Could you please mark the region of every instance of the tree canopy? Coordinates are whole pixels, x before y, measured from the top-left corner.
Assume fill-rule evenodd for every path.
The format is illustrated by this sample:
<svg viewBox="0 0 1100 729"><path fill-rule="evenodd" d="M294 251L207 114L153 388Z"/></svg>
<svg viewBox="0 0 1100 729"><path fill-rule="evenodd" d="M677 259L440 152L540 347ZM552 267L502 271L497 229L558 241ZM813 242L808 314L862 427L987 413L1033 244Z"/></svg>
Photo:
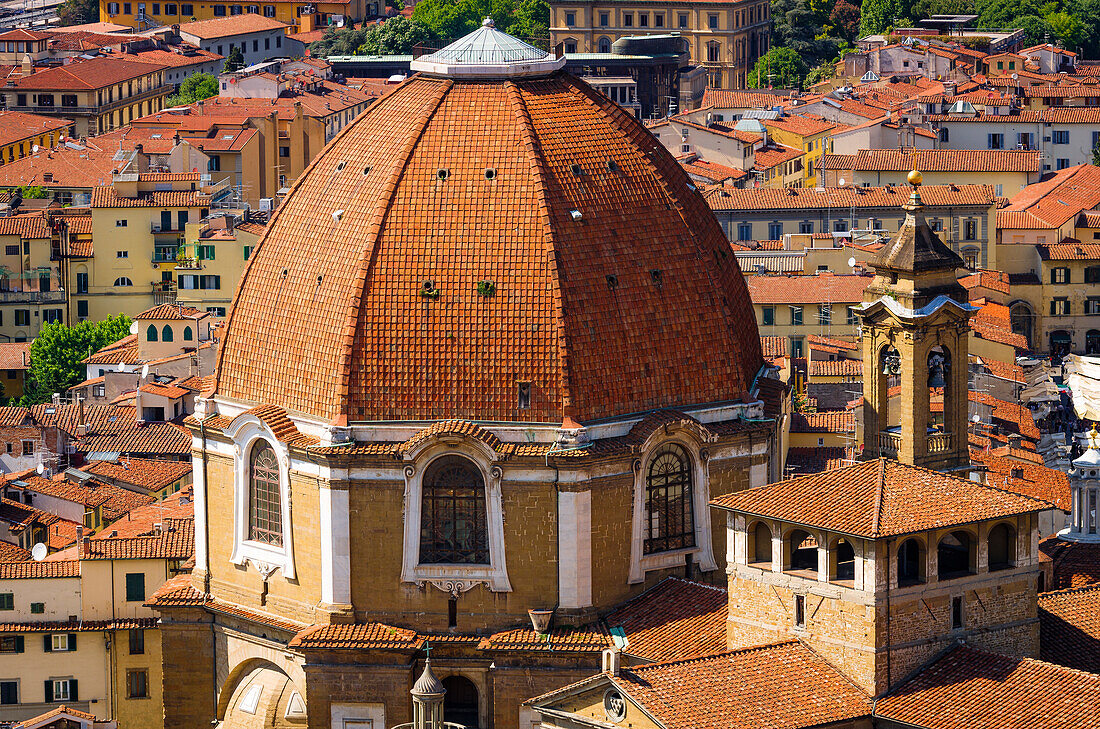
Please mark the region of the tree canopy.
<svg viewBox="0 0 1100 729"><path fill-rule="evenodd" d="M225 59L223 73L232 73L244 67L244 57L240 46L235 45L231 47L229 52Z"/></svg>
<svg viewBox="0 0 1100 729"><path fill-rule="evenodd" d="M166 106L180 106L192 104L200 100L216 96L219 92L217 79L212 74L192 74L181 83L178 93L167 99Z"/></svg>
<svg viewBox="0 0 1100 729"><path fill-rule="evenodd" d="M794 88L799 86L808 69L802 57L791 48L783 47L774 47L758 60L754 68L747 78L747 85L751 88L766 88L770 86L780 88Z"/></svg>
<svg viewBox="0 0 1100 729"><path fill-rule="evenodd" d="M411 53L414 47L430 45L435 41L427 28L418 22L398 15L389 21L375 25L367 31L357 51L361 54L374 55L391 55Z"/></svg>
<svg viewBox="0 0 1100 729"><path fill-rule="evenodd" d="M49 401L53 393L62 392L85 379L85 368L81 361L95 351L128 335L131 324L131 319L123 314L97 322L83 321L71 326L56 322L46 323L33 341L30 348L30 365L21 405L28 406Z"/></svg>
<svg viewBox="0 0 1100 729"><path fill-rule="evenodd" d="M99 5L97 0L65 0L58 8L57 13L60 25L65 26L96 22L99 18Z"/></svg>

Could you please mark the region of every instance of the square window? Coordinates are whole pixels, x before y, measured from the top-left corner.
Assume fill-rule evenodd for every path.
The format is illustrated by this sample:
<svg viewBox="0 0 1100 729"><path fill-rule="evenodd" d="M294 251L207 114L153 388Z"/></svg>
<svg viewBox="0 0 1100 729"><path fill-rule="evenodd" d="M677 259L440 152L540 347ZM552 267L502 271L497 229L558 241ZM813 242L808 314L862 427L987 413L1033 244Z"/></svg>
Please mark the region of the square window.
<svg viewBox="0 0 1100 729"><path fill-rule="evenodd" d="M127 686L128 698L148 698L148 673L147 669L127 670Z"/></svg>
<svg viewBox="0 0 1100 729"><path fill-rule="evenodd" d="M40 602L30 603L30 610L32 614L44 614L44 603Z"/></svg>
<svg viewBox="0 0 1100 729"><path fill-rule="evenodd" d="M4 610L6 611L14 609L14 593L0 593L0 610Z"/></svg>
<svg viewBox="0 0 1100 729"><path fill-rule="evenodd" d="M53 634L48 637L51 652L67 652L75 649L75 636L67 634Z"/></svg>
<svg viewBox="0 0 1100 729"><path fill-rule="evenodd" d="M144 573L127 573L125 578L126 584L126 602L133 602L144 601L146 596L145 581L145 577Z"/></svg>

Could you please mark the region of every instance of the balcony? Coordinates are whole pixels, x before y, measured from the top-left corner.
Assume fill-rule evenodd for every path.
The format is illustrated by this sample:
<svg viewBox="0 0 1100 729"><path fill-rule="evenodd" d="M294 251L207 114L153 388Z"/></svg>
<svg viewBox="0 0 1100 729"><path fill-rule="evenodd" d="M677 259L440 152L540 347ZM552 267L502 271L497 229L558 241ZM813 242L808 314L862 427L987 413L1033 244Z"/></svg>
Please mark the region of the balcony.
<svg viewBox="0 0 1100 729"><path fill-rule="evenodd" d="M176 270L200 270L202 267L200 261L197 257L183 256L178 256L175 258L176 266Z"/></svg>
<svg viewBox="0 0 1100 729"><path fill-rule="evenodd" d="M927 453L944 453L949 452L952 448L952 433L934 433L927 436Z"/></svg>
<svg viewBox="0 0 1100 729"><path fill-rule="evenodd" d="M168 304L172 304L176 303L177 293L175 285L168 283L162 283L160 284L153 284L152 291L153 301L154 305Z"/></svg>
<svg viewBox="0 0 1100 729"><path fill-rule="evenodd" d="M63 304L66 299L65 291L59 290L45 292L39 291L0 291L0 303L28 303L51 304Z"/></svg>
<svg viewBox="0 0 1100 729"><path fill-rule="evenodd" d="M893 432L884 431L879 433L879 450L881 455L891 457L896 457L900 450L901 442L901 434Z"/></svg>

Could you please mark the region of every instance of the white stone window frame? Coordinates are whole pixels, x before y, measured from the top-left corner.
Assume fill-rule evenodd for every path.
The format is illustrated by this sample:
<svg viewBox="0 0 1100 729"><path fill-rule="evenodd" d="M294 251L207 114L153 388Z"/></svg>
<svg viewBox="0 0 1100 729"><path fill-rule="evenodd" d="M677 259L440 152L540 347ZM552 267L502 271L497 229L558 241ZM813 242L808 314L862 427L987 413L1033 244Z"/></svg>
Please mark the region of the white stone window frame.
<svg viewBox="0 0 1100 729"><path fill-rule="evenodd" d="M644 443L640 457L634 461L634 490L631 538L631 558L628 582L634 585L645 581L646 572L683 566L687 555L692 554L699 569L705 572L719 569L713 554L713 543L709 504L709 478L708 467L709 453L704 446L711 438L699 428L693 428L680 424L670 424L651 435ZM650 464L659 448L670 443L677 445L684 449L692 462L692 499L695 546L651 554L644 554L644 544L646 533L645 505L646 499L646 477Z"/></svg>
<svg viewBox="0 0 1100 729"><path fill-rule="evenodd" d="M511 592L512 588L507 574L501 486L503 473L499 463L499 454L482 441L453 434L442 434L418 444L405 454L404 477L405 481L403 547L401 581L421 585L428 583L456 597L481 583L494 592ZM490 561L488 565L447 564L422 564L419 560L423 487L423 477L433 462L445 456L464 457L480 471L485 489L486 521Z"/></svg>
<svg viewBox="0 0 1100 729"><path fill-rule="evenodd" d="M290 459L286 444L280 442L272 430L260 418L245 414L236 418L224 432L234 441L234 538L230 562L239 566L252 565L266 581L277 570L281 570L285 579L294 580L296 576L291 520L292 508L289 471ZM282 521L282 546L278 547L248 539L249 520L250 459L253 447L262 441L273 449L279 465L280 502Z"/></svg>

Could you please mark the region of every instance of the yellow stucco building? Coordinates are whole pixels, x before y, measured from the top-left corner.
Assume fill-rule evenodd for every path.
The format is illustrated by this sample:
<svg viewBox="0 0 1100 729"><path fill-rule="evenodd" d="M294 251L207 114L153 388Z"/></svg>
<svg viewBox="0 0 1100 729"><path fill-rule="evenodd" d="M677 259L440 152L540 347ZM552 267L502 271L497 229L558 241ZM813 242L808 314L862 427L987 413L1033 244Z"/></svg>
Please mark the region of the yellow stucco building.
<svg viewBox="0 0 1100 729"><path fill-rule="evenodd" d="M306 0L279 0L256 4L193 2L189 3L99 0L99 20L141 29L160 25L169 25L249 13L279 20L291 26L288 31L294 33L306 32L327 26L338 19L359 20L376 15L386 7L380 0L348 0L344 2L310 2Z"/></svg>

